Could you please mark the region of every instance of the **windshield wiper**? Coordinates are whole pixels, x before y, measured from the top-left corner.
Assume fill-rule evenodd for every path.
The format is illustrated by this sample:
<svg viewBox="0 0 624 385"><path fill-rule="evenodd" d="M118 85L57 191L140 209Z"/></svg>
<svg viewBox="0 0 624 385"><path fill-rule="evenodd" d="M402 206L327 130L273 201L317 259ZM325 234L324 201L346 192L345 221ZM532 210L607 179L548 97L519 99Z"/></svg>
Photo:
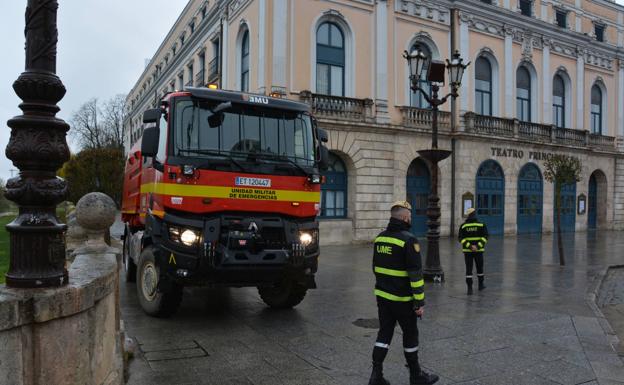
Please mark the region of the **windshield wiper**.
<svg viewBox="0 0 624 385"><path fill-rule="evenodd" d="M206 155L214 155L223 157L229 160L233 164L237 166L240 170L244 172L248 172L244 166L243 166L237 161L229 154L213 150L186 149L182 149L178 148L178 151L188 152L197 154ZM203 164L198 167L205 166L207 164Z"/></svg>
<svg viewBox="0 0 624 385"><path fill-rule="evenodd" d="M289 158L289 157L272 153L249 153L250 156L262 159L267 159L274 160L285 161L296 168L307 176L311 174L296 162Z"/></svg>

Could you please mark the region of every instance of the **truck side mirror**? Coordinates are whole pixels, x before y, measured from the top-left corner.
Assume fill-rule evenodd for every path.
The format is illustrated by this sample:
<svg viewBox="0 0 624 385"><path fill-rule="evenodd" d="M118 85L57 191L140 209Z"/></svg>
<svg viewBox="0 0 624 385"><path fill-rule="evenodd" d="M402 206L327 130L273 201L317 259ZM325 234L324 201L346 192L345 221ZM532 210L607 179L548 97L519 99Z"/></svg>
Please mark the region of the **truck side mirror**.
<svg viewBox="0 0 624 385"><path fill-rule="evenodd" d="M158 153L159 139L159 127L149 127L144 129L142 137L141 147L142 157L154 157Z"/></svg>
<svg viewBox="0 0 624 385"><path fill-rule="evenodd" d="M158 109L150 109L145 111L143 115L143 123L147 124L151 123L155 123L156 124L159 122L161 114L161 110L157 108Z"/></svg>
<svg viewBox="0 0 624 385"><path fill-rule="evenodd" d="M328 134L326 130L319 128L317 128L318 137L319 141L323 143L327 143L328 141Z"/></svg>
<svg viewBox="0 0 624 385"><path fill-rule="evenodd" d="M319 152L320 156L319 159L318 166L321 171L326 171L329 167L329 154L328 150L326 146L321 144L319 147Z"/></svg>

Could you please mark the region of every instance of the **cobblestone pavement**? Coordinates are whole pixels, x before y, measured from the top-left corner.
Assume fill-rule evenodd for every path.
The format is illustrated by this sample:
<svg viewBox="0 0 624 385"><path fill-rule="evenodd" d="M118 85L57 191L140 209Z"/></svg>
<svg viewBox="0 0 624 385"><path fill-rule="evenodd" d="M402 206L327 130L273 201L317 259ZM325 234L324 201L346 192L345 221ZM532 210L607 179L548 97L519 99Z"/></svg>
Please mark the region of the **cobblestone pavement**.
<svg viewBox="0 0 624 385"><path fill-rule="evenodd" d="M624 366L611 346L602 326L604 320L596 317L586 302L586 292L595 282L598 271L608 264L622 264L624 245L622 233L597 233L566 235L567 266L560 268L552 236L492 238L486 256L486 290L471 297L465 295L463 258L454 239L441 239L442 264L446 274L446 283L426 286L427 305L425 317L419 324L421 340L421 363L429 370L442 376L439 384L589 384L624 384ZM128 335L137 339L140 348L130 367L130 384L268 384L366 384L370 369L370 354L377 330L364 327L373 324L377 315L372 291L371 246L323 247L317 281L319 288L309 292L303 303L292 311L273 311L265 307L253 288L216 290L204 289L187 290L179 313L170 319L154 319L143 314L136 298L134 284L122 284L122 313ZM408 384L408 374L404 365L398 329L384 370L391 384Z"/></svg>

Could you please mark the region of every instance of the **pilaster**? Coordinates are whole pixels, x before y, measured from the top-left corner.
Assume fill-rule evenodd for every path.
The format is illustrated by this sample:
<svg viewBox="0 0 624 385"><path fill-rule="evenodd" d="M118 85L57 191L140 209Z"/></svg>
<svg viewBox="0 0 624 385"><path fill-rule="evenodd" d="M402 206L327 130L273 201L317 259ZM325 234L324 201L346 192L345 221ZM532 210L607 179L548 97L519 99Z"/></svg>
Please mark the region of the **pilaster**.
<svg viewBox="0 0 624 385"><path fill-rule="evenodd" d="M388 2L385 0L377 0L375 8L375 20L376 38L375 45L376 67L376 86L375 90L376 118L378 123L387 123L391 120L388 115L388 28Z"/></svg>

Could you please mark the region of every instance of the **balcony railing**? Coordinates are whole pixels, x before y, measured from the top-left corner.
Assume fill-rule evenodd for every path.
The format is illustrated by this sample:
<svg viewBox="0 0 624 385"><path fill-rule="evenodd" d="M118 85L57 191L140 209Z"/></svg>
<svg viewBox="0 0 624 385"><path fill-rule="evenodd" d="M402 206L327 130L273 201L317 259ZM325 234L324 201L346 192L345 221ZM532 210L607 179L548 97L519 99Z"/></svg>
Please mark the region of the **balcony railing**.
<svg viewBox="0 0 624 385"><path fill-rule="evenodd" d="M343 120L358 121L363 122L372 119L372 111L373 101L370 99L360 99L343 97L327 95L315 94L309 91L300 91L300 99L311 106L312 110L315 114L326 118Z"/></svg>
<svg viewBox="0 0 624 385"><path fill-rule="evenodd" d="M211 83L219 79L219 58L215 57L208 63L207 70L208 74L207 79L207 83Z"/></svg>
<svg viewBox="0 0 624 385"><path fill-rule="evenodd" d="M205 86L205 70L203 69L196 74L195 79L195 85L198 86Z"/></svg>
<svg viewBox="0 0 624 385"><path fill-rule="evenodd" d="M570 129L530 122L523 122L516 119L510 119L488 116L484 116L469 112L464 115L464 128L466 132L491 136L507 137L525 139L534 142L565 145L569 146L584 147L590 147L608 150L616 150L616 142L614 137L607 136L596 134L592 134L585 130Z"/></svg>
<svg viewBox="0 0 624 385"><path fill-rule="evenodd" d="M433 112L431 109L425 109L408 106L402 106L398 108L401 110L403 126L407 127L428 130L432 130ZM438 116L438 130L442 132L450 132L451 128L451 114L446 111L439 111Z"/></svg>

